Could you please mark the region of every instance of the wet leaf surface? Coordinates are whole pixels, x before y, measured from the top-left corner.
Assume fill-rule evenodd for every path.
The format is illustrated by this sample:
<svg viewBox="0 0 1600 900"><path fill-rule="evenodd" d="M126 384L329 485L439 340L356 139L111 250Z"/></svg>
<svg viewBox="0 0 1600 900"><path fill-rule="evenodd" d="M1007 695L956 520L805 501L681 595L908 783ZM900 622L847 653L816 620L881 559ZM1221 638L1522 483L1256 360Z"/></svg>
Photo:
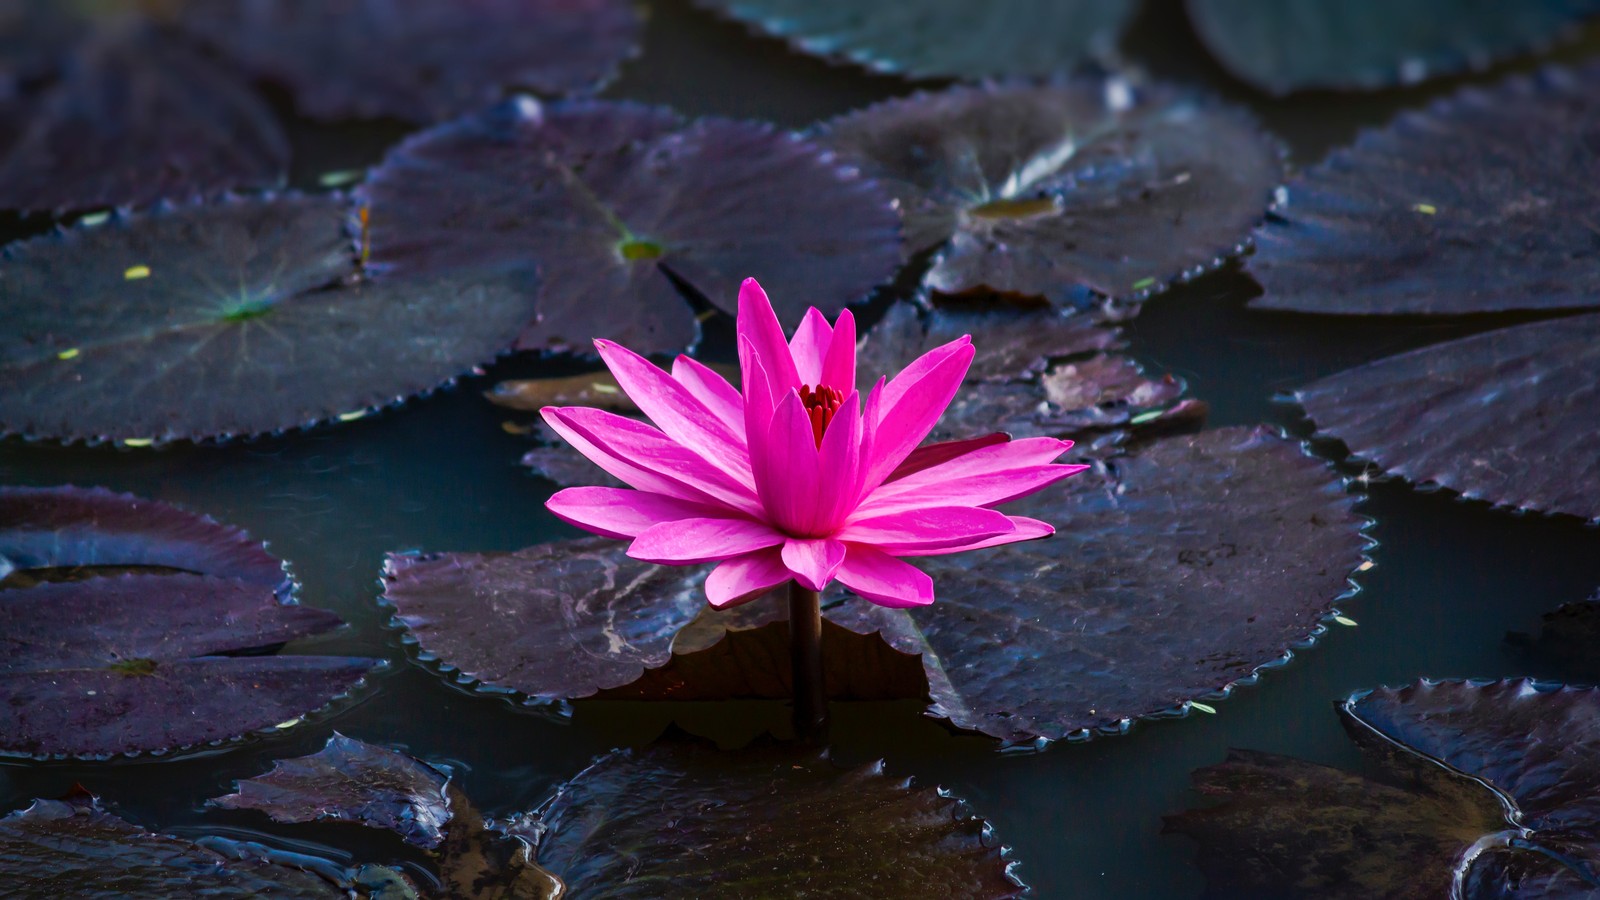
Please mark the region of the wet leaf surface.
<svg viewBox="0 0 1600 900"><path fill-rule="evenodd" d="M334 733L324 748L313 755L275 761L272 771L237 783L235 793L215 798L209 803L226 809L257 809L279 822L306 822L327 819L355 822L396 832L408 842L432 850L441 844L450 815L445 774L405 754Z"/></svg>
<svg viewBox="0 0 1600 900"><path fill-rule="evenodd" d="M520 88L551 95L593 90L614 78L622 61L636 52L643 19L627 0L479 0L445 3L428 0L391 0L382 4L352 0L272 0L252 3L197 3L179 20L183 29L216 47L231 63L290 88L302 113L317 118L388 117L427 122L473 110L499 99L507 90Z"/></svg>
<svg viewBox="0 0 1600 900"><path fill-rule="evenodd" d="M1552 68L1531 76L1517 76L1490 88L1470 88L1422 110L1404 113L1385 129L1364 132L1352 147L1336 152L1288 186L1288 200L1256 235L1257 250L1247 265L1266 293L1251 302L1253 308L1339 314L1460 314L1509 310L1590 307L1600 304L1600 259L1595 250L1600 228L1600 136L1593 124L1600 115L1600 65L1571 70Z"/></svg>
<svg viewBox="0 0 1600 900"><path fill-rule="evenodd" d="M289 144L270 108L231 74L178 41L144 28L90 34L68 57L49 87L37 94L7 98L0 89L0 122L15 122L16 131L0 138L0 209L63 210L186 199L234 188L269 188L281 184L288 168ZM7 61L0 45L0 67ZM77 31L58 21L69 34Z"/></svg>
<svg viewBox="0 0 1600 900"><path fill-rule="evenodd" d="M120 441L136 446L182 439L218 439L286 430L333 419L350 419L447 383L505 349L532 314L531 275L345 283L355 274L351 243L344 230L345 204L338 198L291 196L170 209L13 244L0 263L0 315L9 325L0 338L0 432L65 440Z"/></svg>
<svg viewBox="0 0 1600 900"><path fill-rule="evenodd" d="M1486 66L1495 60L1548 46L1585 17L1600 12L1596 0L1524 0L1512 4L1488 0L1419 0L1398 4L1374 0L1343 0L1334 4L1314 0L1186 0L1193 27L1215 57L1235 76L1275 95L1306 88L1374 89Z"/></svg>
<svg viewBox="0 0 1600 900"><path fill-rule="evenodd" d="M348 892L306 871L257 859L241 858L179 838L152 833L102 809L97 803L36 800L31 806L0 819L0 883L6 884L6 895L17 900L57 900L64 897L87 898L251 898L265 896L347 898Z"/></svg>
<svg viewBox="0 0 1600 900"><path fill-rule="evenodd" d="M1600 391L1592 377L1600 357L1600 314L1514 326L1420 349L1329 376L1296 392L1295 396L1323 436L1340 439L1355 456L1417 484L1438 484L1468 497L1518 509L1568 514L1600 520L1600 457L1574 448L1592 446L1600 426Z"/></svg>
<svg viewBox="0 0 1600 900"><path fill-rule="evenodd" d="M1222 803L1168 818L1169 829L1194 836L1203 846L1200 863L1210 881L1208 897L1279 896L1285 891L1307 898L1461 896L1469 898L1589 896L1600 887L1595 868L1600 846L1595 837L1600 800L1600 703L1596 689L1537 684L1526 679L1492 682L1429 682L1356 694L1338 707L1350 733L1382 766L1371 778L1284 757L1237 750L1226 763L1197 772L1197 788Z"/></svg>
<svg viewBox="0 0 1600 900"><path fill-rule="evenodd" d="M282 563L242 530L164 503L98 488L52 487L0 487L0 585L11 575L36 570L152 567L237 580L262 587L281 598L288 598L293 585Z"/></svg>
<svg viewBox="0 0 1600 900"><path fill-rule="evenodd" d="M981 6L956 0L907 0L892 4L862 4L846 0L698 0L699 5L789 41L800 52L849 61L876 71L902 73L909 77L976 79L1009 76L1043 76L1072 70L1085 61L1111 57L1123 30L1138 8L1131 0L1008 0Z"/></svg>
<svg viewBox="0 0 1600 900"><path fill-rule="evenodd" d="M381 274L482 272L537 263L542 276L537 321L523 332L520 349L570 348L587 353L591 338L608 337L642 353L681 350L697 341L698 324L675 279L725 311L734 311L739 282L758 275L790 328L811 304L833 314L889 278L900 262L899 224L887 194L810 143L764 125L709 119L686 125L666 111L618 103L541 104L522 98L424 133L399 146L371 176L361 195L371 210L372 269Z"/></svg>
<svg viewBox="0 0 1600 900"><path fill-rule="evenodd" d="M563 877L572 896L618 898L676 896L725 898L773 895L817 897L1020 897L1026 890L1009 874L1009 864L984 823L953 798L885 775L881 763L842 771L821 755L769 745L733 754L686 742L660 744L642 751L619 750L601 758L558 791L536 815L537 862Z"/></svg>
<svg viewBox="0 0 1600 900"><path fill-rule="evenodd" d="M1135 88L1120 80L1081 79L1050 86L963 87L886 102L824 123L818 137L891 191L901 204L911 253L945 245L924 280L933 290L952 295L987 288L1004 293L1048 297L1060 305L1087 305L1090 293L1114 297L1142 297L1185 275L1207 270L1240 250L1262 218L1283 172L1279 146L1243 112L1160 87Z"/></svg>
<svg viewBox="0 0 1600 900"><path fill-rule="evenodd" d="M38 757L98 757L189 748L233 740L257 731L285 726L355 690L378 662L372 659L291 655L252 655L291 640L326 632L342 624L333 613L284 603L267 588L241 581L189 575L124 575L0 592L0 753Z"/></svg>

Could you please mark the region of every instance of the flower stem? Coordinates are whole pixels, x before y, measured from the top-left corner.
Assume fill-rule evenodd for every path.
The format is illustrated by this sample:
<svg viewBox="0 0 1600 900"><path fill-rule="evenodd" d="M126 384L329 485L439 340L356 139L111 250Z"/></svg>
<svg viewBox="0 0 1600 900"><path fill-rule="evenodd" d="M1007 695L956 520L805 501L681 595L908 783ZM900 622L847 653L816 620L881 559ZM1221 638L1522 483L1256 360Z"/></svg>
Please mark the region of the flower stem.
<svg viewBox="0 0 1600 900"><path fill-rule="evenodd" d="M822 666L821 643L821 616L819 592L807 589L791 580L789 590L789 613L793 692L793 723L797 740L812 744L821 744L825 739L828 721L828 713Z"/></svg>

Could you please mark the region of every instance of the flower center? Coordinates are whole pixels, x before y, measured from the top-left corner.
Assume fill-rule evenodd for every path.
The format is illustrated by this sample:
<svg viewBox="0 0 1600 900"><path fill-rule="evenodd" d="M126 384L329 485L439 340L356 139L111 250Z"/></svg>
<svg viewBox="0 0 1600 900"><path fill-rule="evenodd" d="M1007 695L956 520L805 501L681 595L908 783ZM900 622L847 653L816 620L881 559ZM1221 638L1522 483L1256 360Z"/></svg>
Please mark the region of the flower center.
<svg viewBox="0 0 1600 900"><path fill-rule="evenodd" d="M802 386L799 390L799 395L810 421L817 446L820 448L826 427L838 411L844 399L844 395L839 389L824 385Z"/></svg>

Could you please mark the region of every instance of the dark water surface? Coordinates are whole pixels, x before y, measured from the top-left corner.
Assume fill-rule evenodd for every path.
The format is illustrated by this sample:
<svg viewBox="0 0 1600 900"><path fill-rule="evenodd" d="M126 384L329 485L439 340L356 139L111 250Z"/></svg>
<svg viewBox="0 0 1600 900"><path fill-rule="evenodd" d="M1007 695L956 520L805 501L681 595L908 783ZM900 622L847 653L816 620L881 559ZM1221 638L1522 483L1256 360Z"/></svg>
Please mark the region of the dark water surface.
<svg viewBox="0 0 1600 900"><path fill-rule="evenodd" d="M418 859L397 841L353 826L270 826L254 813L202 812L199 804L281 757L314 752L333 729L458 766L461 786L493 816L529 809L596 755L616 745L644 745L671 722L731 745L786 721L782 704L580 704L568 720L455 688L410 660L376 601L383 553L398 550L507 550L576 533L543 511L551 487L517 465L527 441L500 427L522 417L491 406L479 394L498 378L551 370L519 358L407 408L350 424L219 448L184 446L153 452L0 443L0 483L101 485L181 504L248 529L293 565L305 604L336 610L351 627L290 650L384 656L393 662L357 703L299 728L208 756L89 764L0 763L0 812L64 792L79 781L142 825L189 834L245 828L254 839L336 842L372 861ZM987 738L955 736L919 714L919 704L836 704L836 758L850 762L885 756L891 772L944 786L971 803L1023 863L1019 873L1041 897L1187 898L1201 890L1190 841L1160 835L1160 816L1196 802L1187 785L1190 770L1220 761L1228 747L1260 748L1351 767L1360 764L1330 705L1355 689L1435 677L1537 675L1503 647L1506 632L1535 629L1541 613L1600 585L1600 533L1573 520L1514 515L1394 483L1378 483L1362 510L1374 519L1375 568L1359 576L1361 594L1341 607L1359 626L1334 627L1320 644L1216 706L1217 715L1139 724L1127 736L1052 746L1039 754L1000 754ZM1255 288L1247 277L1224 270L1158 297L1128 327L1133 353L1155 371L1175 373L1213 407L1212 426L1267 421L1303 432L1294 407L1273 402L1274 395L1359 362L1499 324L1492 316L1464 322L1311 319L1244 311ZM897 80L824 65L671 1L655 5L644 52L607 95L668 103L687 113L763 117L795 127L909 89ZM1253 107L1289 144L1297 164L1312 163L1332 146L1461 82L1352 100L1324 94L1268 103L1227 82L1199 52L1175 8L1156 2L1126 44L1135 62L1160 75L1205 84ZM320 172L369 163L400 130L383 124L339 129L299 125L299 179L309 185Z"/></svg>

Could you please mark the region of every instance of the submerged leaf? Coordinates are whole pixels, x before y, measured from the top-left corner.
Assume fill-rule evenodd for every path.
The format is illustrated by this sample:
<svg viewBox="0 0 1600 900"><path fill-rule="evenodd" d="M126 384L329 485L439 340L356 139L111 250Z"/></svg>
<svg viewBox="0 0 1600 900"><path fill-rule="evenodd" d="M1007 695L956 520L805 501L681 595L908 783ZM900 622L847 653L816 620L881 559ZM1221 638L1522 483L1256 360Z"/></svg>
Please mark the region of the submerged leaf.
<svg viewBox="0 0 1600 900"><path fill-rule="evenodd" d="M1266 292L1251 302L1252 308L1338 314L1451 314L1600 306L1600 218L1600 134L1593 125L1600 116L1600 65L1571 70L1552 68L1531 76L1516 76L1492 88L1470 88L1425 110L1405 113L1384 129L1364 133L1351 148L1338 151L1287 187L1287 201L1256 235L1257 250L1247 265ZM1525 4L1494 4L1508 12Z"/></svg>
<svg viewBox="0 0 1600 900"><path fill-rule="evenodd" d="M959 801L931 788L913 788L884 774L881 763L841 771L821 755L771 746L731 754L683 742L660 744L643 751L619 750L601 758L560 789L522 828L536 844L537 862L561 876L574 897L654 898L668 895L705 898L773 896L898 898L944 896L1011 899L1026 893L984 821L970 814Z"/></svg>
<svg viewBox="0 0 1600 900"><path fill-rule="evenodd" d="M1081 79L1048 86L962 87L890 101L830 121L821 127L820 138L895 194L906 221L908 248L913 253L947 244L925 278L929 288L951 295L983 289L1049 298L1056 303L1083 305L1087 292L1114 297L1143 296L1177 278L1210 268L1239 251L1263 216L1282 175L1281 148L1242 112L1160 87L1136 88L1118 79Z"/></svg>
<svg viewBox="0 0 1600 900"><path fill-rule="evenodd" d="M1308 88L1374 89L1486 66L1498 59L1547 46L1585 17L1600 12L1598 0L1409 0L1403 3L1366 0L1187 0L1188 13L1197 33L1220 62L1236 76L1275 95Z"/></svg>
<svg viewBox="0 0 1600 900"><path fill-rule="evenodd" d="M1437 484L1468 497L1514 508L1575 515L1588 520L1600 520L1600 456L1573 448L1592 447L1600 431L1600 389L1592 376L1600 362L1600 314L1514 326L1411 351L1327 377L1296 392L1295 397L1316 424L1320 435L1339 439L1357 456L1417 484Z"/></svg>
<svg viewBox="0 0 1600 900"><path fill-rule="evenodd" d="M1515 632L1507 636L1508 644L1536 660L1541 666L1552 667L1564 680L1587 683L1600 683L1600 657L1594 650L1600 643L1600 590L1587 599L1566 603L1543 615L1539 634L1535 637Z"/></svg>
<svg viewBox="0 0 1600 900"><path fill-rule="evenodd" d="M1042 76L1071 70L1086 60L1103 60L1111 56L1122 33L1138 8L1135 0L1001 0L983 5L957 0L900 0L894 3L860 3L853 0L698 0L700 5L787 40L801 52L844 59L877 71L902 73L913 78L987 78L1005 76Z"/></svg>
<svg viewBox="0 0 1600 900"><path fill-rule="evenodd" d="M433 121L481 107L517 87L551 95L595 89L614 78L622 60L636 53L642 21L639 11L628 0L479 0L443 3L432 0L390 0L380 3L345 0L265 0L261 2L208 2L192 4L178 21L184 30L215 46L230 61L265 78L283 83L295 94L297 109L308 116L327 119L388 116L414 121Z"/></svg>
<svg viewBox="0 0 1600 900"><path fill-rule="evenodd" d="M442 385L506 348L532 313L529 276L501 275L470 280L412 279L348 284L356 268L343 220L345 205L339 198L289 196L164 210L32 240L9 248L0 264L0 315L9 325L0 338L0 432L70 440L118 440L137 447L188 438L226 438L302 427L384 406Z"/></svg>
<svg viewBox="0 0 1600 900"><path fill-rule="evenodd" d="M608 337L642 353L683 349L698 338L695 316L674 282L683 284L723 310L732 311L741 279L758 273L791 328L810 304L833 314L891 276L900 261L899 230L892 203L878 186L837 163L821 148L765 125L708 119L684 126L672 113L620 103L542 104L522 98L423 133L394 150L361 190L371 213L371 268L380 277L408 273L468 275L537 264L543 277L537 317L517 342L522 349L587 348L592 338Z"/></svg>
<svg viewBox="0 0 1600 900"><path fill-rule="evenodd" d="M1199 861L1210 883L1208 897L1293 896L1310 898L1459 896L1468 898L1589 896L1600 889L1600 840L1600 694L1593 688L1540 685L1524 679L1482 683L1422 681L1408 687L1359 693L1339 705L1349 732L1384 765L1381 781L1284 757L1236 751L1225 763L1197 772L1197 788L1223 802L1168 818L1168 828L1195 837L1204 849Z"/></svg>
<svg viewBox="0 0 1600 900"><path fill-rule="evenodd" d="M396 832L408 842L432 850L441 844L450 813L446 791L447 775L404 754L334 733L324 748L313 755L276 761L271 772L237 782L236 792L210 800L211 805L229 809L256 809L281 822L307 822L325 819L351 821Z"/></svg>

